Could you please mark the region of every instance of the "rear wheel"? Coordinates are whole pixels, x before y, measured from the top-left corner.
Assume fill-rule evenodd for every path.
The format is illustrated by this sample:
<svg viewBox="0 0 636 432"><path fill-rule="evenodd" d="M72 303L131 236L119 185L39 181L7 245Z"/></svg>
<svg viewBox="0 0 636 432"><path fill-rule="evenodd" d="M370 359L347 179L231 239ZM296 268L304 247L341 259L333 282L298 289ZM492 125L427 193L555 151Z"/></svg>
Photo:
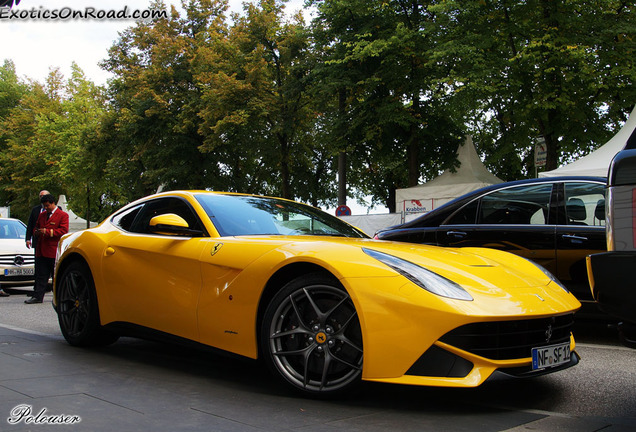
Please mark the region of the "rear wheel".
<svg viewBox="0 0 636 432"><path fill-rule="evenodd" d="M286 285L271 301L265 313L261 333L261 345L265 360L274 372L295 388L309 394L331 394L348 389L359 382L362 372L363 354L361 328L356 310L352 301L345 289L334 279L318 273L297 278Z"/></svg>
<svg viewBox="0 0 636 432"><path fill-rule="evenodd" d="M116 341L120 336L103 330L100 323L97 297L91 272L86 264L76 261L68 266L62 273L56 290L58 319L61 331L68 343L75 346L94 346L107 345Z"/></svg>

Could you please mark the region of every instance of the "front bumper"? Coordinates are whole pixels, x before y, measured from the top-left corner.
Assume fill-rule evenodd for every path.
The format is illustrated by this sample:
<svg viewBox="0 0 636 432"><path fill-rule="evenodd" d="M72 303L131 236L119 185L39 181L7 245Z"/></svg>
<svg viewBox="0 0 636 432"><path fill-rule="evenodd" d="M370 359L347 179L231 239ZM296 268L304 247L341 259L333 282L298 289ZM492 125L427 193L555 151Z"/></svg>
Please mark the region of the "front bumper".
<svg viewBox="0 0 636 432"><path fill-rule="evenodd" d="M34 275L9 276L5 276L5 268L0 268L0 287L12 287L29 286L33 286L35 281Z"/></svg>
<svg viewBox="0 0 636 432"><path fill-rule="evenodd" d="M450 387L476 387L488 380L503 376L523 378L545 375L572 367L579 363L580 357L575 350L575 342L572 334L568 332L566 343L569 339L570 353L570 360L566 363L557 366L540 369L532 369L532 363L531 352L532 348L544 346L552 342L536 342L526 339L527 343L523 351L527 353L528 357L518 358L503 358L497 359L487 358L449 344L439 341L435 343L415 362L403 376L390 378L370 379L372 381L413 385L439 386ZM518 347L511 349L505 348L500 352L519 352ZM524 336L519 334L519 345L523 345ZM496 350L486 350L492 354Z"/></svg>

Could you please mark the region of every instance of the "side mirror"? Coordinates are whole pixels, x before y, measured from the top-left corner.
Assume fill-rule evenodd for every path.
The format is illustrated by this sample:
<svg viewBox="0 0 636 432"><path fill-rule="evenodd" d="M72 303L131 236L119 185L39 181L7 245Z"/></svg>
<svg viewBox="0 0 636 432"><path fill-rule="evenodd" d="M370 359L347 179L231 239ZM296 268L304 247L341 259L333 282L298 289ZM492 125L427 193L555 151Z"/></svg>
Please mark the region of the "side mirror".
<svg viewBox="0 0 636 432"><path fill-rule="evenodd" d="M152 218L149 223L149 228L152 233L169 235L192 236L190 237L202 236L203 232L200 230L191 229L186 221L181 217L175 214L162 214Z"/></svg>

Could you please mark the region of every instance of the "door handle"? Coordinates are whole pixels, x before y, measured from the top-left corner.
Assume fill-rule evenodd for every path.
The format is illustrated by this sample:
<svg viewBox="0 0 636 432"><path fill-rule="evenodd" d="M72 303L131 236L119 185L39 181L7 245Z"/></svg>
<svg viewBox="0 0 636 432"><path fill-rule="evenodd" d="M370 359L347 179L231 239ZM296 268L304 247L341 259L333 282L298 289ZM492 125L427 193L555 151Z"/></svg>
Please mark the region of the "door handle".
<svg viewBox="0 0 636 432"><path fill-rule="evenodd" d="M111 247L107 247L104 252L104 256L110 256L114 254L115 253L115 249Z"/></svg>
<svg viewBox="0 0 636 432"><path fill-rule="evenodd" d="M566 234L562 236L562 238L570 240L573 242L581 242L586 241L589 239L586 237Z"/></svg>
<svg viewBox="0 0 636 432"><path fill-rule="evenodd" d="M447 235L450 236L457 238L462 238L466 236L467 234L466 232L458 231L449 231L448 230Z"/></svg>

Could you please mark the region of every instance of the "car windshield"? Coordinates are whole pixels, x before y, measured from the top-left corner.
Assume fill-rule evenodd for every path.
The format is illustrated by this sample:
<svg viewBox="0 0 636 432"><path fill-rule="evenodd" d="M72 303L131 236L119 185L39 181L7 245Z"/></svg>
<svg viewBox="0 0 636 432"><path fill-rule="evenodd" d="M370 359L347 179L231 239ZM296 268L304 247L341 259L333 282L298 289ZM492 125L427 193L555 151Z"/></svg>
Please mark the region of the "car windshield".
<svg viewBox="0 0 636 432"><path fill-rule="evenodd" d="M6 220L0 219L0 239L25 239L26 235L26 226L22 222L15 220Z"/></svg>
<svg viewBox="0 0 636 432"><path fill-rule="evenodd" d="M314 235L365 238L365 234L339 219L313 207L295 202L273 198L253 196L245 196L225 194L197 194L195 197L205 210L219 232L223 236L256 235Z"/></svg>

